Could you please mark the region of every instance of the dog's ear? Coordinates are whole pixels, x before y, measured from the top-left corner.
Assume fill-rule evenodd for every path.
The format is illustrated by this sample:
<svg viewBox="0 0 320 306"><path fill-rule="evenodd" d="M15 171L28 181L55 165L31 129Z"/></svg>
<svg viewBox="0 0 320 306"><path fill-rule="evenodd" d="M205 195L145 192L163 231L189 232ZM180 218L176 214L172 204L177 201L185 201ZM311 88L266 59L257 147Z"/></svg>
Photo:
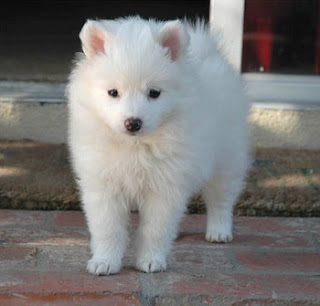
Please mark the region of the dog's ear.
<svg viewBox="0 0 320 306"><path fill-rule="evenodd" d="M163 47L168 49L170 57L171 57L172 61L176 61L178 59L186 52L189 42L189 35L184 25L178 20L174 21L170 21L165 24L160 31L160 43Z"/></svg>
<svg viewBox="0 0 320 306"><path fill-rule="evenodd" d="M84 25L79 35L82 45L83 51L88 58L100 53L106 53L105 47L108 42L112 39L112 34L107 31L99 21L88 20Z"/></svg>

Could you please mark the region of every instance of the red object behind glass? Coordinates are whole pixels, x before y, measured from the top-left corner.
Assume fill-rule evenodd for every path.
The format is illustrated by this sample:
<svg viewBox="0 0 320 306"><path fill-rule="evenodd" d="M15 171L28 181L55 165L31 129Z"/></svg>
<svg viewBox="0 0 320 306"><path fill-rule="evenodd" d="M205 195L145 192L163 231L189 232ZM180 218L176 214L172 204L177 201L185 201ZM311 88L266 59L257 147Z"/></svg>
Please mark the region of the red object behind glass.
<svg viewBox="0 0 320 306"><path fill-rule="evenodd" d="M320 24L319 20L320 12L320 0L310 0L306 1L298 0L246 0L245 5L244 32L243 48L242 67L242 72L264 72L310 74L319 74L320 66Z"/></svg>
<svg viewBox="0 0 320 306"><path fill-rule="evenodd" d="M316 40L315 55L315 74L320 74L320 22L318 19L317 28ZM319 17L320 15L320 1L318 1L318 11L317 13Z"/></svg>

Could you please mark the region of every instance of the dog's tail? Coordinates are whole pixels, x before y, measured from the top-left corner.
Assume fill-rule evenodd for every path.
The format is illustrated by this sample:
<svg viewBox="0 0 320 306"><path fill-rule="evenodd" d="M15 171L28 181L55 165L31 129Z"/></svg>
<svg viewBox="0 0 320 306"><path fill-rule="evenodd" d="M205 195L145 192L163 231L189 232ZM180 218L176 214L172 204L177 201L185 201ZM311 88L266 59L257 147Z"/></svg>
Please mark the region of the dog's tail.
<svg viewBox="0 0 320 306"><path fill-rule="evenodd" d="M217 56L221 58L222 45L221 41L221 37L222 37L220 33L212 30L209 24L205 20L199 19L195 23L187 22L186 23L187 30L190 36L190 50L191 54L202 62L206 61L206 59Z"/></svg>

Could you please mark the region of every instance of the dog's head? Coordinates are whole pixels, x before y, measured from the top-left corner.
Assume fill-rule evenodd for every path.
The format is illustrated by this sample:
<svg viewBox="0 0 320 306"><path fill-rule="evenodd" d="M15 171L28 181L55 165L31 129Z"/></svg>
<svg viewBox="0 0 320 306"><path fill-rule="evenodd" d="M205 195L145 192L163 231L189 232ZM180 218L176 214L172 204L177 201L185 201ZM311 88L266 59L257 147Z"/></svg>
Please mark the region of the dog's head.
<svg viewBox="0 0 320 306"><path fill-rule="evenodd" d="M191 87L188 83L188 73L185 69L186 65L189 36L183 24L179 21L171 21L164 23L158 23L151 21L146 21L139 18L131 18L112 21L87 21L80 32L80 37L85 57L84 71L87 101L101 117L108 126L114 131L122 134L142 136L153 132L179 107L183 104L184 99L188 96L186 88Z"/></svg>

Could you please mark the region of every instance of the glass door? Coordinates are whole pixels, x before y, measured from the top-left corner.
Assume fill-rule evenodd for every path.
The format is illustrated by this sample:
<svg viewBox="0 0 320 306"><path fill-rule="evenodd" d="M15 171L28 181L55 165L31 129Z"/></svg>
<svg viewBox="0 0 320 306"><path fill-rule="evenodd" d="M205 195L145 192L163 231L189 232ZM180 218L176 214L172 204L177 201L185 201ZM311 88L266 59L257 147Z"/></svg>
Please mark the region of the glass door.
<svg viewBox="0 0 320 306"><path fill-rule="evenodd" d="M248 93L254 102L268 102L298 104L320 104L320 0L212 0L211 5L211 10L210 14L213 30L218 29L223 33L224 43L227 50L228 58L233 65L244 77L247 82Z"/></svg>
<svg viewBox="0 0 320 306"><path fill-rule="evenodd" d="M242 64L242 72L251 72L308 75L318 75L320 72L320 8L320 0L246 0L244 14L243 39Z"/></svg>

